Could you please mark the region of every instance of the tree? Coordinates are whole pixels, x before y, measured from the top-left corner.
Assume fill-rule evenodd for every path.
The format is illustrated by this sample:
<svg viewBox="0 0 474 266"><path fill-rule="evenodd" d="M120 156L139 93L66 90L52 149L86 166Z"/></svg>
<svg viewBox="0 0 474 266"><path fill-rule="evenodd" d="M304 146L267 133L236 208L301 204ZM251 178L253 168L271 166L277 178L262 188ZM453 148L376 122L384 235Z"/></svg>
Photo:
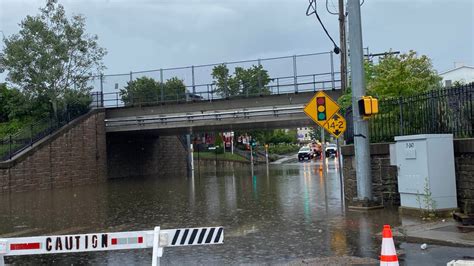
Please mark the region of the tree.
<svg viewBox="0 0 474 266"><path fill-rule="evenodd" d="M264 69L262 65L255 66L255 65L247 69L240 67L235 67L234 76L229 74L229 70L225 64L223 64L213 67L212 76L215 80L216 88L217 93L223 97L235 96L238 95L265 95L270 94L270 90L265 87L271 80L268 74L268 71Z"/></svg>
<svg viewBox="0 0 474 266"><path fill-rule="evenodd" d="M440 85L441 78L432 67L431 60L425 55L420 56L414 51L407 52L409 53L398 55L389 54L381 58L377 64L366 60L364 66L365 67L366 91L368 95L374 96L380 99L409 96L428 91L428 90L438 88ZM344 110L352 104L352 96L351 89L348 88L345 95L341 96L338 101Z"/></svg>
<svg viewBox="0 0 474 266"><path fill-rule="evenodd" d="M14 88L12 89L7 88L6 83L0 83L0 123L10 121L16 118L20 118L28 113L27 107L29 106L27 99L25 97L19 90Z"/></svg>
<svg viewBox="0 0 474 266"><path fill-rule="evenodd" d="M181 100L186 99L186 87L183 81L183 80L180 79L176 77L172 77L171 79L168 79L164 85L164 94L166 95L166 99L169 100Z"/></svg>
<svg viewBox="0 0 474 266"><path fill-rule="evenodd" d="M382 98L389 98L407 96L425 92L431 89L438 88L440 85L441 78L433 68L431 61L426 55L418 56L415 51L409 51L408 53L397 55L390 54L382 57L378 64L366 64L367 82L367 90L369 94Z"/></svg>
<svg viewBox="0 0 474 266"><path fill-rule="evenodd" d="M121 89L119 93L121 97L123 102L127 105L138 103L144 103L158 101L161 95L161 83L156 81L152 78L144 77L140 77L140 78L130 81L127 84L123 89Z"/></svg>
<svg viewBox="0 0 474 266"><path fill-rule="evenodd" d="M90 35L85 32L85 18L80 15L75 15L68 20L63 6L57 3L57 0L47 0L45 8L40 8L40 14L33 16L27 16L20 24L20 29L19 33L6 38L4 52L0 62L8 72L7 80L19 86L22 90L33 98L44 97L48 100L52 111L57 115L58 102L62 100L68 90L75 88L86 89L88 81L95 71L100 72L105 68L102 62L106 50L98 45L96 35Z"/></svg>
<svg viewBox="0 0 474 266"><path fill-rule="evenodd" d="M162 101L162 89L163 93L164 101L169 101L182 100L186 99L186 87L183 81L176 77L169 79L163 84L160 82L148 77L142 77L128 82L124 88L120 90L120 95L123 101L126 105L154 103Z"/></svg>

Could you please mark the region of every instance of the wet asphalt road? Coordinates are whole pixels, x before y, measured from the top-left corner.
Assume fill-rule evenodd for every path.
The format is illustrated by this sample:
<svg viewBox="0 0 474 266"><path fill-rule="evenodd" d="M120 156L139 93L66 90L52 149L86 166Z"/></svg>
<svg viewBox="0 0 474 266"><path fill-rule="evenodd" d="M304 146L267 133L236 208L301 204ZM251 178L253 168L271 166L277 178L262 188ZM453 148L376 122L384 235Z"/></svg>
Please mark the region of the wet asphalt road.
<svg viewBox="0 0 474 266"><path fill-rule="evenodd" d="M299 259L321 257L350 256L378 258L381 240L377 235L385 224L398 225L402 222L396 210L387 209L375 210L368 213L348 211L341 205L339 173L334 160L330 158L327 177L320 174L318 162L292 162L280 165L257 166L252 173L249 166L236 166L224 165L201 167L192 178L180 176L156 177L137 177L111 181L105 184L58 190L0 195L0 235L14 235L21 236L145 230L149 230L158 225L163 229L186 227L225 226L225 245L165 248L161 265L183 265L268 264L285 263ZM46 264L149 265L151 261L151 249L145 250L66 254L61 255L10 257L6 259L7 263L20 264ZM419 244L397 243L397 249L402 253L401 262L408 265L445 265L450 260L474 255L473 249L432 246L421 252Z"/></svg>

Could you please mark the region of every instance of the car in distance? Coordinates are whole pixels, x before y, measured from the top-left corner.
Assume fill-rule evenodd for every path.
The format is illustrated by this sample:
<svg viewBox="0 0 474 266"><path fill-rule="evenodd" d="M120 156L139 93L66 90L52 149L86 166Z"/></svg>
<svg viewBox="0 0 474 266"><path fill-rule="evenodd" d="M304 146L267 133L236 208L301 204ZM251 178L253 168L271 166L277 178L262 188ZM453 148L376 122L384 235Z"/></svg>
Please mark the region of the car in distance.
<svg viewBox="0 0 474 266"><path fill-rule="evenodd" d="M306 157L309 161L312 157L312 152L310 148L308 147L301 147L298 153L298 160L301 161L305 159Z"/></svg>
<svg viewBox="0 0 474 266"><path fill-rule="evenodd" d="M336 157L337 155L337 145L333 144L328 144L325 149L325 152L326 158Z"/></svg>

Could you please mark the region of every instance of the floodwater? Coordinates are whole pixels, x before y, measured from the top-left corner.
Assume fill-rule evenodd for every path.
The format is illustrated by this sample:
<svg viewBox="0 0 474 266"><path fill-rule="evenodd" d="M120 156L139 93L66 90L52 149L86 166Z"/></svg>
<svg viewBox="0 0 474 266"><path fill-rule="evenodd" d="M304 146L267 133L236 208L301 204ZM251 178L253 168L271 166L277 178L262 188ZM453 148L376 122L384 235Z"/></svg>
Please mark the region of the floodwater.
<svg viewBox="0 0 474 266"><path fill-rule="evenodd" d="M396 210L384 209L367 212L346 211L341 202L339 173L335 160L330 159L326 176L321 175L318 162L297 162L279 165L256 166L252 172L249 165L213 165L196 167L194 177L173 176L161 177L137 177L110 181L104 184L65 189L0 195L0 237L9 237L145 230L151 230L156 226L166 229L190 227L221 226L225 227L225 239L223 245L165 248L160 264L170 265L276 264L307 258L353 256L378 259L381 241L379 233L384 224L398 225L402 222ZM55 264L146 265L151 263L151 249L137 250L60 254L54 255L7 257L5 262L16 264ZM400 258L403 263L415 265L446 265L447 261L472 254L469 249L436 247L420 252L417 244L397 243L397 249L406 254Z"/></svg>

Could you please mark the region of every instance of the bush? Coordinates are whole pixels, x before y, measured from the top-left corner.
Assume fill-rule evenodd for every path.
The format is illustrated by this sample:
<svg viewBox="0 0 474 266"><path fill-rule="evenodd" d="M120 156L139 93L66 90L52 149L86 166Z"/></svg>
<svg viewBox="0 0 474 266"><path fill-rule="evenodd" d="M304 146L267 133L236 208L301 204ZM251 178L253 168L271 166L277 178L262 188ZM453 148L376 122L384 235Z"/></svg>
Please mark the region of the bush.
<svg viewBox="0 0 474 266"><path fill-rule="evenodd" d="M220 154L224 153L224 146L222 138L220 134L219 133L216 137L215 144L216 148L215 152L218 154Z"/></svg>
<svg viewBox="0 0 474 266"><path fill-rule="evenodd" d="M280 155L296 152L300 149L300 146L295 144L278 144L276 145L271 145L269 148L269 153L272 154L276 154Z"/></svg>

